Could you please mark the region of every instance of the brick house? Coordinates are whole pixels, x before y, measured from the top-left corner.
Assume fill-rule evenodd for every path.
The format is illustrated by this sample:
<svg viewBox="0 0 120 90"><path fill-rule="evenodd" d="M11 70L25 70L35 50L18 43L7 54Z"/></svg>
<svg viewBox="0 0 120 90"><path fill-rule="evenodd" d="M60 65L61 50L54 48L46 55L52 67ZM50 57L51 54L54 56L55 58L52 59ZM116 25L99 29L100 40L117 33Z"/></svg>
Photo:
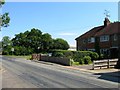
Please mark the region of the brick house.
<svg viewBox="0 0 120 90"><path fill-rule="evenodd" d="M117 22L111 23L108 18L105 18L104 23L104 25L92 28L92 29L80 36L75 39L76 40L77 50L86 50L95 51L97 52L105 55L105 54L112 57L113 56L117 57L118 55L118 46L120 46L120 28L119 30L120 26L120 22Z"/></svg>

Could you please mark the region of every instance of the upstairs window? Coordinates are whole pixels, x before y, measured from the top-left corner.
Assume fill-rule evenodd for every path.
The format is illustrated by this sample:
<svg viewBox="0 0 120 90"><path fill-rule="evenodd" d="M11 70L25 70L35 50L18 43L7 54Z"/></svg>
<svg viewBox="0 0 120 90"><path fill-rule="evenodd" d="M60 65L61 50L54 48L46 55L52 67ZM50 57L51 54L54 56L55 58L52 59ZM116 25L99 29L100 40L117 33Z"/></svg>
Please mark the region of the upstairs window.
<svg viewBox="0 0 120 90"><path fill-rule="evenodd" d="M117 36L118 35L114 34L114 41L117 41Z"/></svg>
<svg viewBox="0 0 120 90"><path fill-rule="evenodd" d="M95 42L95 38L93 37L89 38L88 39L88 43L94 43Z"/></svg>
<svg viewBox="0 0 120 90"><path fill-rule="evenodd" d="M83 44L87 43L86 42L85 38L84 40L83 38Z"/></svg>
<svg viewBox="0 0 120 90"><path fill-rule="evenodd" d="M109 35L105 35L100 37L100 42L104 42L109 41Z"/></svg>

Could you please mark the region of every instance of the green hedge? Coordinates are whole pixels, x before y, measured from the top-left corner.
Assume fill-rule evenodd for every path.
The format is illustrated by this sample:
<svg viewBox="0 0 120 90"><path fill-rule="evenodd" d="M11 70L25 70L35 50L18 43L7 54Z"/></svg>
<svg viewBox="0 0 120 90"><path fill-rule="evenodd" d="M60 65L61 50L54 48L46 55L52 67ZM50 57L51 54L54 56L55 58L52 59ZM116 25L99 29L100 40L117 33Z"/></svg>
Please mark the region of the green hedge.
<svg viewBox="0 0 120 90"><path fill-rule="evenodd" d="M98 59L99 57L100 56L96 53L91 51L77 51L63 50L53 50L55 51L51 51L52 55L52 56L57 57L66 57L72 59L73 59L74 62L79 62L79 64L89 64L93 61L92 60Z"/></svg>

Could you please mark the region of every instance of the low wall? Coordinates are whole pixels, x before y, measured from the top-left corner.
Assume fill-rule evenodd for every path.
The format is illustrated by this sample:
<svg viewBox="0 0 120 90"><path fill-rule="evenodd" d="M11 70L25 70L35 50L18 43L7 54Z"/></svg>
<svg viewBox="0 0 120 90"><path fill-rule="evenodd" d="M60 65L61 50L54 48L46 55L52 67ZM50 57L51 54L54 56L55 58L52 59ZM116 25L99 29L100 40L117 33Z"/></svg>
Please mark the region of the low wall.
<svg viewBox="0 0 120 90"><path fill-rule="evenodd" d="M41 56L41 54L32 54L32 60L40 60Z"/></svg>
<svg viewBox="0 0 120 90"><path fill-rule="evenodd" d="M41 56L41 59L39 60L43 61L56 63L64 65L70 66L70 59L66 58L55 57L45 56Z"/></svg>

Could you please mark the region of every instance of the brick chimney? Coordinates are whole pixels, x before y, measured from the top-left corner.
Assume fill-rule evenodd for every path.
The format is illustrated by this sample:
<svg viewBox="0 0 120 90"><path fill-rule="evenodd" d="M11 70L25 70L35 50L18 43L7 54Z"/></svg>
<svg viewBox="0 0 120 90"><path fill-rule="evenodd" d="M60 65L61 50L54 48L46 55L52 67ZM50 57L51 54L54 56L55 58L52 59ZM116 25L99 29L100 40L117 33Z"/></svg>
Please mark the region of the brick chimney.
<svg viewBox="0 0 120 90"><path fill-rule="evenodd" d="M109 19L106 17L104 21L104 26L108 26L110 23Z"/></svg>

